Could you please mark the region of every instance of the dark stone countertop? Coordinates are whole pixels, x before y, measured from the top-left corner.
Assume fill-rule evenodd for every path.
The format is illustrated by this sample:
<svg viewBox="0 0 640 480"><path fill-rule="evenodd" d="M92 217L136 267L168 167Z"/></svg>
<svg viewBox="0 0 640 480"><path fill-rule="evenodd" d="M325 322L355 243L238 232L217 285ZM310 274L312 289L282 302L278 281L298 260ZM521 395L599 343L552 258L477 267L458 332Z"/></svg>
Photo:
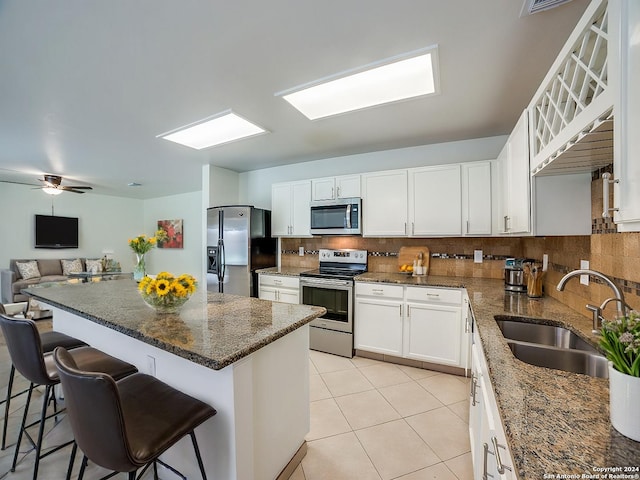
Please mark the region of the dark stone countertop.
<svg viewBox="0 0 640 480"><path fill-rule="evenodd" d="M270 268L259 269L255 271L260 274L279 275L286 276L299 277L300 273L311 270L311 268L305 267L268 267Z"/></svg>
<svg viewBox="0 0 640 480"><path fill-rule="evenodd" d="M209 292L198 290L182 308L178 314L158 314L146 304L137 291L137 284L131 279L73 284L51 284L24 289L23 292L38 300L110 328L194 362L216 370L223 368L282 337L322 315L327 310L319 307L279 303L253 298Z"/></svg>
<svg viewBox="0 0 640 480"><path fill-rule="evenodd" d="M378 282L453 288L466 288L480 335L501 417L515 464L517 476L521 479L542 479L544 475L597 474L596 468L611 467L640 466L640 444L621 435L611 425L609 419L609 380L534 366L521 362L514 357L494 319L497 314L524 317L538 323L561 325L573 331L594 345L598 345L598 337L591 333L591 320L548 296L538 299L529 299L526 294L505 293L502 280L438 276L414 277L404 274L367 273L356 277L356 281Z"/></svg>

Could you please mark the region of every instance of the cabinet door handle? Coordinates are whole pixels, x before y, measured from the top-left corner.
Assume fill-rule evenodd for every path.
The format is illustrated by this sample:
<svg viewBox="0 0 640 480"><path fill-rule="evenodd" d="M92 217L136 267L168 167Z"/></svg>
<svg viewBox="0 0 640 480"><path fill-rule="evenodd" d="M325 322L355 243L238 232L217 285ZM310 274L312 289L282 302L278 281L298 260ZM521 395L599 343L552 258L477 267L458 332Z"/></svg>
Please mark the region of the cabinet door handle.
<svg viewBox="0 0 640 480"><path fill-rule="evenodd" d="M274 284L278 285L282 285L282 281L280 280L276 280L278 279L274 280Z"/></svg>
<svg viewBox="0 0 640 480"><path fill-rule="evenodd" d="M466 233L468 234L470 230L470 223L468 219L466 222Z"/></svg>
<svg viewBox="0 0 640 480"><path fill-rule="evenodd" d="M494 449L494 453L496 458L496 464L497 470L500 475L504 474L506 470L512 471L511 467L503 464L500 453L500 448L507 448L498 444L497 437L493 436L491 439L492 444Z"/></svg>
<svg viewBox="0 0 640 480"><path fill-rule="evenodd" d="M337 188L337 197L340 198L341 196L341 189L339 185Z"/></svg>
<svg viewBox="0 0 640 480"><path fill-rule="evenodd" d="M404 316L403 315L403 308L402 303L400 306L399 304L400 312L400 317Z"/></svg>
<svg viewBox="0 0 640 480"><path fill-rule="evenodd" d="M372 289L372 293L375 295L384 295L384 290L382 289Z"/></svg>
<svg viewBox="0 0 640 480"><path fill-rule="evenodd" d="M483 444L483 471L482 480L488 480L489 475L488 472L488 459L489 447L488 445L485 441Z"/></svg>
<svg viewBox="0 0 640 480"><path fill-rule="evenodd" d="M415 227L414 222L411 222L411 233L412 231L411 235L415 235Z"/></svg>
<svg viewBox="0 0 640 480"><path fill-rule="evenodd" d="M410 305L407 305L407 317L410 317Z"/></svg>
<svg viewBox="0 0 640 480"><path fill-rule="evenodd" d="M509 218L506 214L504 217L504 232L507 232L508 230L508 220Z"/></svg>
<svg viewBox="0 0 640 480"><path fill-rule="evenodd" d="M618 208L609 208L609 185L613 183L619 183L619 179L611 179L611 173L606 172L602 174L603 186L603 210L602 217L605 218L611 217L611 211L615 212L619 210Z"/></svg>
<svg viewBox="0 0 640 480"><path fill-rule="evenodd" d="M404 226L404 230L406 236L407 233L407 224L405 221Z"/></svg>
<svg viewBox="0 0 640 480"><path fill-rule="evenodd" d="M436 298L440 297L440 294L428 293L427 292L427 297L431 297Z"/></svg>
<svg viewBox="0 0 640 480"><path fill-rule="evenodd" d="M477 389L477 378L475 374L476 373L472 373L471 381L470 394L472 400L471 401L471 406L475 406L479 403L477 399L476 393Z"/></svg>
<svg viewBox="0 0 640 480"><path fill-rule="evenodd" d="M335 198L334 192L334 188L332 186L331 193L331 197L332 199Z"/></svg>

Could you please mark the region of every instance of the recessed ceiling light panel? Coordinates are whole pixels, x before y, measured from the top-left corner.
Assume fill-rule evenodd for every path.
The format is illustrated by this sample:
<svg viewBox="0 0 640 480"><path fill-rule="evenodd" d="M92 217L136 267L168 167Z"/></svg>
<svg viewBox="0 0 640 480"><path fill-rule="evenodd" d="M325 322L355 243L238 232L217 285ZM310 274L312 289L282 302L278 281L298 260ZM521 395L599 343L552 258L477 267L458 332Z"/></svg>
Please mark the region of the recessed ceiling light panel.
<svg viewBox="0 0 640 480"><path fill-rule="evenodd" d="M161 138L193 148L198 150L265 133L268 131L247 120L229 110L216 115L157 136L157 138Z"/></svg>
<svg viewBox="0 0 640 480"><path fill-rule="evenodd" d="M358 69L345 72L299 87L275 94L281 96L310 119L316 119L388 103L431 94L439 93L437 45L420 50L383 60Z"/></svg>

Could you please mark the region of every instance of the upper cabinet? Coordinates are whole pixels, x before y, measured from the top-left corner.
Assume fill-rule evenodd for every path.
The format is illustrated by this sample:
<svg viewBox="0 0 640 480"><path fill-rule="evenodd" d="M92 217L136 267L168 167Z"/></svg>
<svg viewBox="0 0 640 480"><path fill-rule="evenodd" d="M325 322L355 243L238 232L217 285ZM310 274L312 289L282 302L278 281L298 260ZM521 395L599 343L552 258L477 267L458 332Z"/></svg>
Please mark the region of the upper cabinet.
<svg viewBox="0 0 640 480"><path fill-rule="evenodd" d="M640 77L640 43L637 38L640 27L640 3L636 0L609 0L610 23L620 30L611 37L612 46L609 58L612 82L617 87L614 99L614 185L614 219L620 232L640 231L640 134L640 85L637 81Z"/></svg>
<svg viewBox="0 0 640 480"><path fill-rule="evenodd" d="M460 164L410 169L408 173L409 184L408 193L409 218L408 235L413 236L439 236L450 235L455 236L461 234L461 169Z"/></svg>
<svg viewBox="0 0 640 480"><path fill-rule="evenodd" d="M611 50L612 42L616 41L616 23L609 14L607 0L593 0L588 6L533 97L529 105L531 116L531 172L536 175L562 174L588 172L612 163L612 121L611 114L616 87L614 62L618 60ZM622 0L611 0L611 5Z"/></svg>
<svg viewBox="0 0 640 480"><path fill-rule="evenodd" d="M312 200L331 200L343 198L357 198L361 196L361 179L360 175L346 175L348 176L331 177L315 179L311 179L312 189Z"/></svg>
<svg viewBox="0 0 640 480"><path fill-rule="evenodd" d="M362 174L362 202L363 236L386 237L407 236L407 170L386 171Z"/></svg>
<svg viewBox="0 0 640 480"><path fill-rule="evenodd" d="M295 237L310 236L310 217L311 181L305 181L281 183L272 185L272 236L291 236Z"/></svg>
<svg viewBox="0 0 640 480"><path fill-rule="evenodd" d="M464 235L483 235L487 236L492 234L493 214L492 204L494 176L492 172L493 162L489 161L462 164L462 193L461 197L462 203L462 231Z"/></svg>
<svg viewBox="0 0 640 480"><path fill-rule="evenodd" d="M531 229L530 186L529 159L529 146L528 113L524 110L498 158L503 170L502 207L503 220L501 232L509 234L529 234Z"/></svg>

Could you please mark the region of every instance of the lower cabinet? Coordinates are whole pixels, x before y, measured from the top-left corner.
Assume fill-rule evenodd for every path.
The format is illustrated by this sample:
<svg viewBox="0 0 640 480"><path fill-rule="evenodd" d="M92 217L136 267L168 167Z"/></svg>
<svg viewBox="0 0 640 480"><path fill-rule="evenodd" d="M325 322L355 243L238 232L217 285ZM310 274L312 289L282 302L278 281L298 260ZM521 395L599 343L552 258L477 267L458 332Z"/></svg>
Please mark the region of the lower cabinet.
<svg viewBox="0 0 640 480"><path fill-rule="evenodd" d="M470 339L466 321L466 309L462 308L465 295L463 290L356 282L354 336L356 349L407 358L437 364L467 368L467 352Z"/></svg>
<svg viewBox="0 0 640 480"><path fill-rule="evenodd" d="M259 274L259 282L258 295L260 299L275 301L284 303L299 304L299 279L295 277L291 277L279 275Z"/></svg>
<svg viewBox="0 0 640 480"><path fill-rule="evenodd" d="M469 427L474 480L496 479L509 480L516 478L513 468L513 461L507 443L489 376L488 369L477 330L473 336L473 343L471 349L472 364L471 370Z"/></svg>

